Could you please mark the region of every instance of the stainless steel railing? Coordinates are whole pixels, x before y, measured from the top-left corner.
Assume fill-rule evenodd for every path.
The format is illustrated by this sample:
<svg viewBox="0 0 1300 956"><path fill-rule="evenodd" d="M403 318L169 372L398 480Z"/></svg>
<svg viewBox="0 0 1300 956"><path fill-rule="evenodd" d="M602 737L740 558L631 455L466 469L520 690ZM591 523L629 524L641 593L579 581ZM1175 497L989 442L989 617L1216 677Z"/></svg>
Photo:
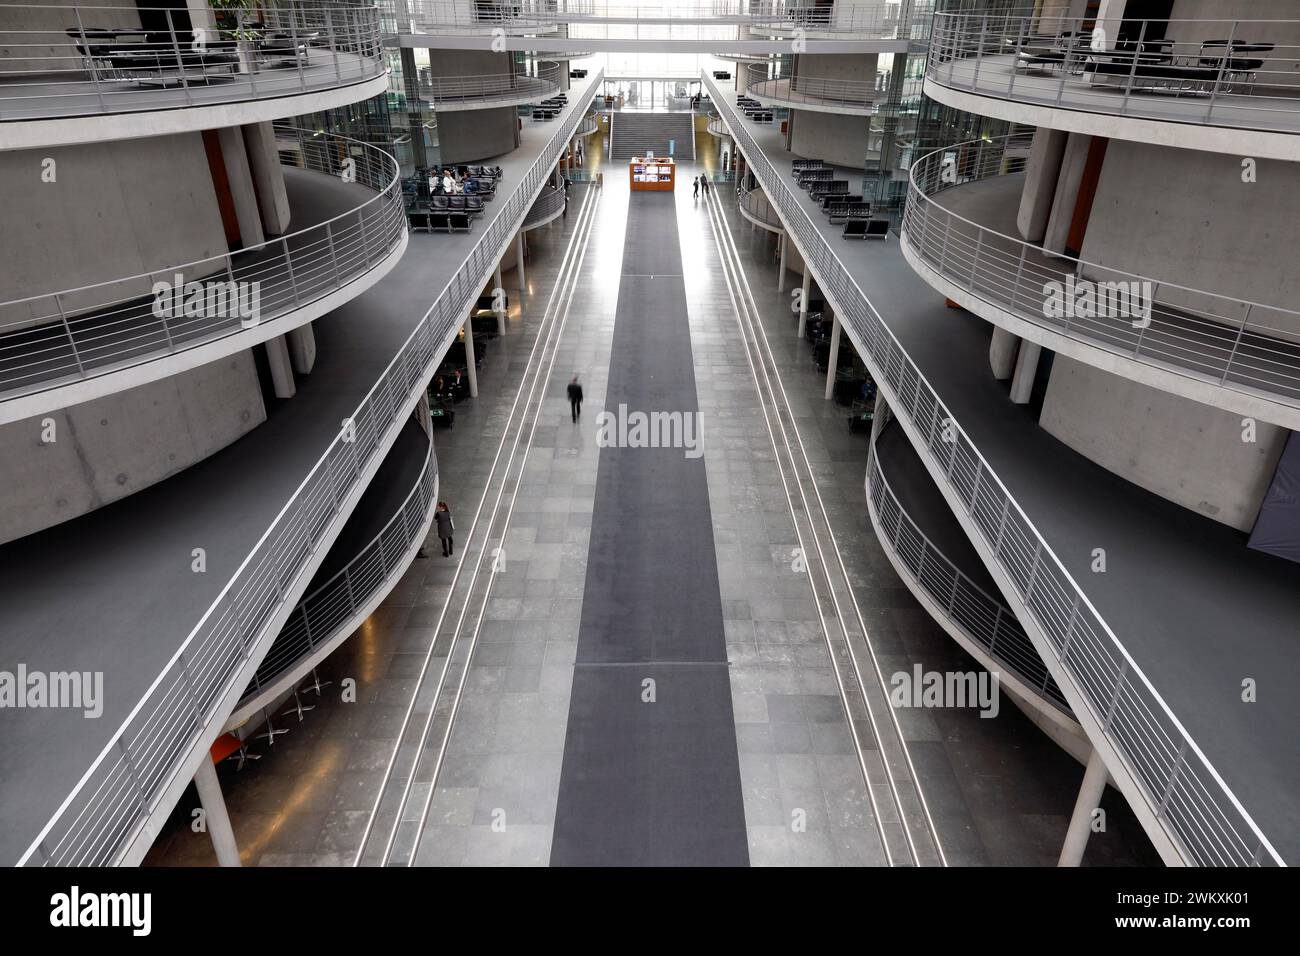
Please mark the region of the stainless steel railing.
<svg viewBox="0 0 1300 956"><path fill-rule="evenodd" d="M125 5L4 3L0 20L0 120L60 118L235 103L338 88L386 75L377 8L320 0L281 0L216 14L215 29L192 17L184 8Z"/></svg>
<svg viewBox="0 0 1300 956"><path fill-rule="evenodd" d="M1238 128L1300 132L1300 86L1296 74L1300 45L1280 41L1300 34L1300 19L1124 19L1115 21L1050 15L1023 10L1001 13L941 13L934 15L926 77L941 86L1009 100L1115 115Z"/></svg>
<svg viewBox="0 0 1300 956"><path fill-rule="evenodd" d="M20 865L110 865L116 863L141 826L154 814L188 756L218 732L223 702L246 686L239 676L247 670L268 628L291 611L291 598L312 564L311 558L342 521L342 504L363 485L417 398L422 395L436 363L461 324L567 143L581 114L576 110L555 132L490 225L480 233L459 271L449 280L381 376L229 582L20 859ZM591 82L594 89L604 76L599 71Z"/></svg>
<svg viewBox="0 0 1300 956"><path fill-rule="evenodd" d="M1072 719L1068 703L1018 619L999 596L991 595L973 581L944 555L903 509L881 468L878 449L871 457L868 468L867 493L879 523L881 543L894 553L918 585L972 643L984 649L1003 671L1011 674L1026 688Z"/></svg>
<svg viewBox="0 0 1300 956"><path fill-rule="evenodd" d="M564 186L549 186L544 188L525 216L522 226L525 230L534 228L556 217L564 208L566 203Z"/></svg>
<svg viewBox="0 0 1300 956"><path fill-rule="evenodd" d="M1046 256L1039 246L989 228L955 213L943 198L959 196L969 185L1009 174L1009 160L1027 158L1033 135L1020 134L989 140L978 140L931 152L912 164L901 238L918 259L963 291L1020 319L1085 344L1160 369L1238 391L1264 395L1290 406L1300 406L1300 311L1187 286L1065 255ZM1079 310L1064 302L1066 281L1073 279L1126 284L1128 298L1107 300L1104 287L1096 309ZM1142 301L1134 302L1133 289Z"/></svg>
<svg viewBox="0 0 1300 956"><path fill-rule="evenodd" d="M400 33L412 25L420 31L499 28L515 31L553 29L561 25L660 25L687 24L747 26L774 32L801 31L805 34L846 34L883 39L905 39L928 27L932 2L917 0L905 14L903 4L880 2L818 6L785 0L698 0L688 3L636 2L632 0L380 0L384 17L392 19ZM578 38L580 30L569 34Z"/></svg>
<svg viewBox="0 0 1300 956"><path fill-rule="evenodd" d="M835 253L792 189L789 174L776 171L720 90L702 73L716 106L802 251L896 416L909 426L919 453L946 478L946 484L1036 626L1048 641L1051 656L1069 677L1092 720L1124 763L1150 809L1188 864L1213 865L1282 864L1279 855L1196 744L962 428Z"/></svg>
<svg viewBox="0 0 1300 956"><path fill-rule="evenodd" d="M737 182L737 199L738 207L744 217L757 224L778 231L783 228L780 217L762 189L758 186L748 189L744 188L743 183Z"/></svg>
<svg viewBox="0 0 1300 956"><path fill-rule="evenodd" d="M560 92L559 64L553 62L539 68L537 76L520 73L494 74L471 76L435 77L420 73L419 94L435 109L457 104L470 105L483 104L524 103L553 96Z"/></svg>
<svg viewBox="0 0 1300 956"><path fill-rule="evenodd" d="M288 672L339 636L339 630L352 621L387 584L401 576L407 567L400 559L415 547L430 518L437 494L439 475L436 453L430 438L424 465L414 485L398 509L380 531L338 571L298 603L256 671L236 710L247 707L249 702L276 686Z"/></svg>
<svg viewBox="0 0 1300 956"><path fill-rule="evenodd" d="M706 127L706 131L713 136L720 137L729 135L724 124L719 117L713 116L708 121Z"/></svg>
<svg viewBox="0 0 1300 956"><path fill-rule="evenodd" d="M886 95L878 80L858 80L832 79L803 75L790 76L786 75L770 76L770 63L752 63L743 67L747 70L746 92L759 100L783 104L813 104L870 113L878 112ZM804 63L817 63L814 57L806 59Z"/></svg>
<svg viewBox="0 0 1300 956"><path fill-rule="evenodd" d="M390 154L376 147L336 135L277 128L281 161L286 168L299 168L359 185L354 208L329 219L250 248L91 285L0 302L0 401L119 371L204 345L288 314L336 292L367 273L401 247L407 231L398 164ZM155 283L167 283L174 288L193 283L237 283L260 296L259 312L250 320L213 298L211 308L203 297L195 309L175 309L175 299L159 299Z"/></svg>

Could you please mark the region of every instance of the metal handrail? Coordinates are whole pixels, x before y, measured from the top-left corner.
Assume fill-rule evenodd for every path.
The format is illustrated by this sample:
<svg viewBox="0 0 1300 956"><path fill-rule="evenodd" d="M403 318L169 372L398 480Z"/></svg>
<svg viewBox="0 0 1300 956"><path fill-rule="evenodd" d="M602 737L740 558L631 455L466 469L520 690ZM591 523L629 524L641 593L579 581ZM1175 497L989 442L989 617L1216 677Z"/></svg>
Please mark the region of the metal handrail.
<svg viewBox="0 0 1300 956"><path fill-rule="evenodd" d="M439 475L437 457L430 438L424 464L414 485L398 509L379 532L330 578L300 600L259 665L236 709L242 708L285 674L333 640L344 625L353 620L387 582L400 578L407 568L399 559L415 546L417 538L428 523L437 494Z"/></svg>
<svg viewBox="0 0 1300 956"><path fill-rule="evenodd" d="M876 447L868 468L867 492L880 526L880 542L896 555L917 584L973 644L980 646L1002 669L1061 713L1073 719L1068 703L1018 619L999 596L991 595L972 580L939 550L901 506L879 463L879 451Z"/></svg>
<svg viewBox="0 0 1300 956"><path fill-rule="evenodd" d="M584 137L589 136L597 132L599 128L599 123L596 116L588 114L583 120L575 131L575 136L580 137Z"/></svg>
<svg viewBox="0 0 1300 956"><path fill-rule="evenodd" d="M340 520L341 505L363 484L418 397L422 395L436 364L515 234L521 220L559 158L580 115L555 131L493 222L479 236L458 272L449 280L370 391L217 597L20 859L20 865L104 865L116 862L141 825L151 817L190 753L218 730L214 725L222 701L245 686L239 680L267 628L278 615L290 613L289 596L312 564L312 556ZM604 77L599 71L591 82L593 90Z"/></svg>
<svg viewBox="0 0 1300 956"><path fill-rule="evenodd" d="M444 77L421 75L418 86L420 96L428 101L431 107L445 107L450 104L487 102L498 103L506 101L523 103L552 96L560 92L560 68L557 62L540 68L536 76L523 73L515 73Z"/></svg>
<svg viewBox="0 0 1300 956"><path fill-rule="evenodd" d="M750 189L745 189L742 182L737 182L737 199L738 207L744 217L757 224L779 230L783 228L780 217L762 189L757 185Z"/></svg>
<svg viewBox="0 0 1300 956"><path fill-rule="evenodd" d="M702 78L756 175L797 240L826 295L897 417L911 427L918 452L945 483L1050 646L1051 655L1070 678L1091 717L1127 768L1147 805L1187 863L1207 865L1283 864L1282 859L1102 617L954 417L835 253L790 186L790 177L777 172L711 79L702 72Z"/></svg>
<svg viewBox="0 0 1300 956"><path fill-rule="evenodd" d="M337 135L277 127L276 136L293 138L280 151L282 165L337 177L375 191L356 207L324 221L242 250L89 285L0 302L0 401L115 372L202 346L283 316L339 291L383 262L404 243L407 229L398 163L390 154L372 145ZM154 289L160 281L176 288L188 283L239 283L260 295L260 311L253 319L242 318L216 299L189 315L161 302Z"/></svg>
<svg viewBox="0 0 1300 956"><path fill-rule="evenodd" d="M832 7L815 7L790 0L697 0L691 3L636 2L632 0L380 0L384 17L393 20L400 31L405 26L433 29L500 27L509 30L537 29L565 25L626 25L687 24L746 26L776 32L800 29L805 35L850 33L878 39L908 38L928 24L933 3L917 1L905 21L900 15L900 4L836 4Z"/></svg>
<svg viewBox="0 0 1300 956"><path fill-rule="evenodd" d="M48 28L0 29L0 121L60 118L235 103L345 87L385 75L378 8L314 0L279 0L228 13L245 26L233 30L186 26L185 8L163 7L4 3L4 13L23 12L28 24L49 24ZM143 13L152 13L165 27L144 31L140 27Z"/></svg>
<svg viewBox="0 0 1300 956"><path fill-rule="evenodd" d="M552 219L562 211L566 203L564 186L556 186L552 185L543 189L541 193L530 208L524 219L522 226L525 230L533 228Z"/></svg>
<svg viewBox="0 0 1300 956"><path fill-rule="evenodd" d="M862 110L867 113L880 112L887 92L880 88L878 81L834 79L803 75L788 75L770 76L770 63L751 63L744 67L747 71L746 92L756 98L781 103L798 103L834 106L846 109Z"/></svg>
<svg viewBox="0 0 1300 956"><path fill-rule="evenodd" d="M706 125L706 132L714 136L719 137L729 135L719 116L711 116Z"/></svg>
<svg viewBox="0 0 1300 956"><path fill-rule="evenodd" d="M1006 174L1009 156L1028 157L1033 134L1015 134L990 140L976 140L931 152L912 164L901 238L920 260L959 289L1026 322L1077 341L1162 370L1256 396L1262 394L1292 407L1300 407L1300 310L1199 289L1062 254L1045 255L1040 246L981 225L951 211L937 199L948 190ZM1061 309L1066 279L1126 283L1150 308L1149 318L1131 305L1106 315L1078 315L1075 309Z"/></svg>
<svg viewBox="0 0 1300 956"><path fill-rule="evenodd" d="M960 12L934 14L926 78L940 86L1008 100L1097 113L1224 127L1300 133L1300 86L1296 85L1293 64L1300 59L1300 45L1270 43L1271 36L1295 37L1300 19L1124 19L1112 27L1096 18L1043 15L1015 11L1003 13Z"/></svg>

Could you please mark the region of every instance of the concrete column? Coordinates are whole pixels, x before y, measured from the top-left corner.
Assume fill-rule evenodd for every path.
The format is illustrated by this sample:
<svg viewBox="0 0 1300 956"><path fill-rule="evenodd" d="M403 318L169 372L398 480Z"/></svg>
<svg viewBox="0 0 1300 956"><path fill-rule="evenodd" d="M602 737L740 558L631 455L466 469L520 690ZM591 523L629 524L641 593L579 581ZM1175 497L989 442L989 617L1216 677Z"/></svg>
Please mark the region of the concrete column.
<svg viewBox="0 0 1300 956"><path fill-rule="evenodd" d="M214 847L219 865L223 867L241 867L239 852L214 765L210 757L206 753L201 760L194 779L205 815L205 826Z"/></svg>
<svg viewBox="0 0 1300 956"><path fill-rule="evenodd" d="M264 232L271 235L282 235L289 231L291 213L281 165L279 161L272 122L244 125L243 132L246 143Z"/></svg>
<svg viewBox="0 0 1300 956"><path fill-rule="evenodd" d="M1040 126L1034 134L1030 157L1026 170L1017 217L1017 227L1021 237L1030 242L1041 242L1045 234L1069 133Z"/></svg>
<svg viewBox="0 0 1300 956"><path fill-rule="evenodd" d="M494 282L494 286L492 291L494 304L504 299L504 288L502 272L499 262L495 272ZM506 332L506 314L504 308L497 309L498 334L503 336Z"/></svg>
<svg viewBox="0 0 1300 956"><path fill-rule="evenodd" d="M524 240L523 231L521 230L516 239L516 252L519 289L521 296L526 293L526 282L524 256Z"/></svg>
<svg viewBox="0 0 1300 956"><path fill-rule="evenodd" d="M994 326L989 351L989 360L994 378L998 380L1006 380L1012 377L1016 364L1017 350L1020 340L1018 336L998 326Z"/></svg>
<svg viewBox="0 0 1300 956"><path fill-rule="evenodd" d="M778 288L778 293L783 293L787 266L787 249L788 235L783 232L779 234L780 254Z"/></svg>
<svg viewBox="0 0 1300 956"><path fill-rule="evenodd" d="M1021 340L1010 391L1011 402L1018 404L1028 404L1031 395L1041 350L1041 346L1026 340Z"/></svg>
<svg viewBox="0 0 1300 956"><path fill-rule="evenodd" d="M825 393L826 400L832 399L836 376L836 372L841 330L841 326L837 314L833 313L832 317L833 325L829 348L827 378Z"/></svg>
<svg viewBox="0 0 1300 956"><path fill-rule="evenodd" d="M259 245L266 240L255 190L241 126L221 128L218 132L218 139L233 198L243 247L247 248Z"/></svg>
<svg viewBox="0 0 1300 956"><path fill-rule="evenodd" d="M297 391L285 336L281 335L266 342L265 348L270 367L276 397L284 399L293 397Z"/></svg>
<svg viewBox="0 0 1300 956"><path fill-rule="evenodd" d="M1076 867L1080 865L1091 831L1092 812L1099 806L1107 783L1108 773L1098 751L1094 748L1091 752L1058 862L1058 867Z"/></svg>
<svg viewBox="0 0 1300 956"><path fill-rule="evenodd" d="M478 397L478 391L475 354L473 338L472 320L468 318L464 322L465 341L467 364L467 373L469 382L470 396L474 398Z"/></svg>
<svg viewBox="0 0 1300 956"><path fill-rule="evenodd" d="M1065 250L1074 216L1075 207L1087 162L1092 136L1070 132L1064 152L1051 209L1042 243L1044 251L1061 253Z"/></svg>
<svg viewBox="0 0 1300 956"><path fill-rule="evenodd" d="M311 323L287 332L287 344L294 372L303 375L309 374L313 368L317 353L313 327Z"/></svg>
<svg viewBox="0 0 1300 956"><path fill-rule="evenodd" d="M803 281L801 293L797 337L802 340L805 334L809 300L811 292L811 271L805 262Z"/></svg>

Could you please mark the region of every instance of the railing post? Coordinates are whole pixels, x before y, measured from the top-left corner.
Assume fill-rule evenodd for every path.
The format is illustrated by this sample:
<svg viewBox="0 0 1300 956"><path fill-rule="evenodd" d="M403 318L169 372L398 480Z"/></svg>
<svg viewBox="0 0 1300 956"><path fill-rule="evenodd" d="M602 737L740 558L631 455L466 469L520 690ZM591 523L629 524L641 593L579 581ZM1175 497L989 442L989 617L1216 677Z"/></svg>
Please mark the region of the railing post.
<svg viewBox="0 0 1300 956"><path fill-rule="evenodd" d="M68 339L69 346L80 377L85 378L85 370L79 355L67 315L62 303L60 293L55 293L54 299L60 315L61 321Z"/></svg>
<svg viewBox="0 0 1300 956"><path fill-rule="evenodd" d="M337 257L335 244L332 232L332 223L326 222L326 228L327 242L331 260L336 289L342 287L342 278Z"/></svg>
<svg viewBox="0 0 1300 956"><path fill-rule="evenodd" d="M1167 807L1169 798L1180 774L1186 763L1186 755L1188 744L1187 738L1183 736L1180 740L1179 749L1175 761L1158 803L1155 817L1159 819L1164 813Z"/></svg>
<svg viewBox="0 0 1300 956"><path fill-rule="evenodd" d="M1232 54L1232 47L1238 22L1234 20L1229 32L1227 42L1211 94L1204 121L1208 123L1214 111L1225 71Z"/></svg>
<svg viewBox="0 0 1300 956"><path fill-rule="evenodd" d="M976 57L976 64L971 83L971 88L974 89L978 87L978 79L982 62L984 43L984 37L987 30L987 23L988 17L986 12L982 18Z"/></svg>
<svg viewBox="0 0 1300 956"><path fill-rule="evenodd" d="M185 94L186 106L192 105L192 96L189 86L184 63L181 56L171 9L166 9L166 15L167 27L171 40L178 71ZM162 80L161 73L161 58L157 62L160 82Z"/></svg>
<svg viewBox="0 0 1300 956"><path fill-rule="evenodd" d="M1133 52L1133 60L1121 104L1120 114L1126 113L1131 91L1136 78L1136 68L1141 56L1148 21L1143 19L1136 46Z"/></svg>
<svg viewBox="0 0 1300 956"><path fill-rule="evenodd" d="M289 246L288 247L287 238L283 238L282 241L283 254L287 272L289 277L295 306L300 305L300 296L292 263Z"/></svg>
<svg viewBox="0 0 1300 956"><path fill-rule="evenodd" d="M73 7L77 26L82 44L86 51L85 59L87 63L101 111L107 113L107 106L100 83L98 69L91 51L91 45L85 34L85 29L82 21L79 7Z"/></svg>
<svg viewBox="0 0 1300 956"><path fill-rule="evenodd" d="M1103 731L1108 733L1116 710L1120 693L1121 693L1127 674L1128 666L1128 661L1126 658L1122 663L1121 668L1117 677L1114 690L1111 697L1103 724Z"/></svg>
<svg viewBox="0 0 1300 956"><path fill-rule="evenodd" d="M1220 385L1225 384L1242 339L1247 324L1249 319L1250 313L1253 308L1253 303L1248 303L1246 312L1237 333L1229 356L1227 360L1223 374L1220 380Z"/></svg>

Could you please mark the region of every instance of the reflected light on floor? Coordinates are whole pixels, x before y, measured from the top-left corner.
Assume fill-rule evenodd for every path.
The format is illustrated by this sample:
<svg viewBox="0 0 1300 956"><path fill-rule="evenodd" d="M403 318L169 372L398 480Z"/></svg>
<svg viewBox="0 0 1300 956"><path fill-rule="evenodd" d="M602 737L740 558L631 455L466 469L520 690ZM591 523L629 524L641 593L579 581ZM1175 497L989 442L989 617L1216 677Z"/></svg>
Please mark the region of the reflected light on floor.
<svg viewBox="0 0 1300 956"><path fill-rule="evenodd" d="M271 839L287 821L291 820L296 812L307 803L317 789L333 782L342 757L342 745L331 745L327 753L308 770L298 776L282 808L267 823L260 833L249 839L243 834L239 835L241 863L248 865L259 857Z"/></svg>

